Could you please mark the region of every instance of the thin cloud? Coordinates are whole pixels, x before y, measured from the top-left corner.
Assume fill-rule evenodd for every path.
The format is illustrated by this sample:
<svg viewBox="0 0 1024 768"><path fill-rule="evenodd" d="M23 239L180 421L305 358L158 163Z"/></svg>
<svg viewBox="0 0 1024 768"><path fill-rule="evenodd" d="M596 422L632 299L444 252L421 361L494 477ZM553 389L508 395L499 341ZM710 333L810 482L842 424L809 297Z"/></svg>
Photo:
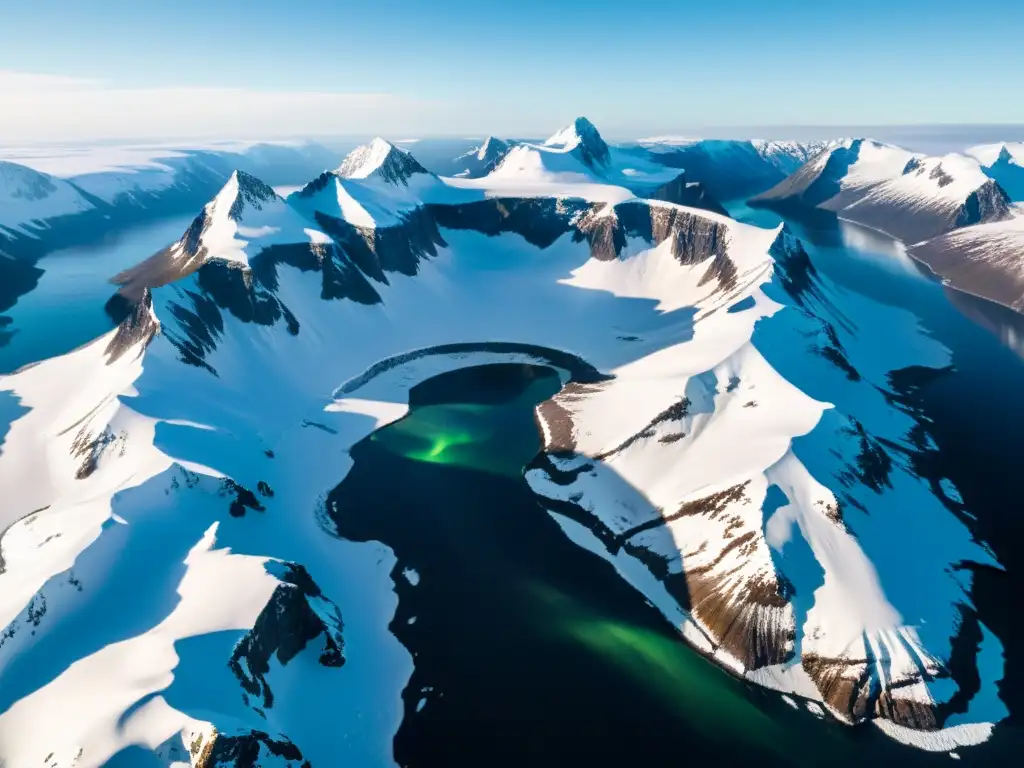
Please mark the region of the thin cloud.
<svg viewBox="0 0 1024 768"><path fill-rule="evenodd" d="M0 70L0 94L36 93L43 92L57 93L102 87L104 81L57 75L29 73L14 71Z"/></svg>
<svg viewBox="0 0 1024 768"><path fill-rule="evenodd" d="M235 138L248 135L277 136L401 131L412 122L438 114L438 103L386 93L355 93L308 91L264 91L240 88L200 87L129 88L112 87L105 82L50 75L0 71L0 90L5 106L0 118L0 140L7 143L117 139L163 139L181 137Z"/></svg>

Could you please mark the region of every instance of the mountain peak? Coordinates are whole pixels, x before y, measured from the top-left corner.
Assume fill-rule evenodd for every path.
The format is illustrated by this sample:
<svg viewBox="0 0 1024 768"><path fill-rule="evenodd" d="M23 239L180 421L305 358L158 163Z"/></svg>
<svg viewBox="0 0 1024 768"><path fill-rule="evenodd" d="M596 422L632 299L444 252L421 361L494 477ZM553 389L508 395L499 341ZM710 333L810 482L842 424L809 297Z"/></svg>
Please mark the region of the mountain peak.
<svg viewBox="0 0 1024 768"><path fill-rule="evenodd" d="M509 146L508 142L492 136L488 136L479 147L476 153L477 159L484 161L494 158L501 155L508 150Z"/></svg>
<svg viewBox="0 0 1024 768"><path fill-rule="evenodd" d="M262 210L265 205L280 199L271 187L256 177L243 171L235 170L231 175L225 185L215 197L211 204L211 212L217 212L226 211L226 216L238 222L248 209Z"/></svg>
<svg viewBox="0 0 1024 768"><path fill-rule="evenodd" d="M409 177L418 173L429 173L426 169L407 152L377 136L373 141L354 150L346 157L336 172L339 177L351 179L366 179L376 175L389 183L407 185Z"/></svg>
<svg viewBox="0 0 1024 768"><path fill-rule="evenodd" d="M576 117L573 122L550 137L544 142L545 146L556 146L561 147L568 151L579 149L585 164L592 166L596 164L604 166L610 162L610 154L608 146L595 126L585 117Z"/></svg>

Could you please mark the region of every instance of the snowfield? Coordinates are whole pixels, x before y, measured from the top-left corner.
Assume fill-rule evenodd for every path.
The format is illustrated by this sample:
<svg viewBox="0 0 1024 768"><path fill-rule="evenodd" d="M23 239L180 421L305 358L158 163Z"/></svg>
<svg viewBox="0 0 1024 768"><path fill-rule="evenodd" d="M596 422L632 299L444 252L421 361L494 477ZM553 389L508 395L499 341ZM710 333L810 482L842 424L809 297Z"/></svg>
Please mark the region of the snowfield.
<svg viewBox="0 0 1024 768"><path fill-rule="evenodd" d="M213 766L243 746L258 753L261 765L391 765L394 734L410 706L401 697L415 662L388 629L397 605L395 578L414 583L386 546L339 539L324 500L350 469L350 446L407 411L409 388L443 371L493 362L518 361L553 366L562 375L562 391L536 408L546 453L525 479L570 539L612 563L692 645L737 675L849 723L876 721L892 737L933 751L981 741L1006 713L998 699L958 687L950 667L975 669L989 692L1002 665L1000 644L971 610L969 562L998 566L913 468L915 416L894 404L889 371L908 365L942 368L949 352L923 336L910 314L845 291L816 270L788 229L755 229L708 210L644 198L634 179L669 181L680 172L611 148L582 117L543 144L513 146L495 170L482 178L439 179L403 150L377 139L284 200L250 173L233 173L176 244L118 278L131 313L117 329L81 349L0 379L20 409L0 447L0 753L10 766L98 767L132 747L152 753L157 765ZM850 168L856 187L883 194L871 179L886 178L885 198L935 187L934 168L954 175L957 200L974 178L950 159L920 165L924 179L886 176L915 158L872 146ZM966 626L985 635L982 649L955 642ZM948 718L942 705L960 693L968 712ZM563 363L582 360L602 375L587 380Z"/></svg>

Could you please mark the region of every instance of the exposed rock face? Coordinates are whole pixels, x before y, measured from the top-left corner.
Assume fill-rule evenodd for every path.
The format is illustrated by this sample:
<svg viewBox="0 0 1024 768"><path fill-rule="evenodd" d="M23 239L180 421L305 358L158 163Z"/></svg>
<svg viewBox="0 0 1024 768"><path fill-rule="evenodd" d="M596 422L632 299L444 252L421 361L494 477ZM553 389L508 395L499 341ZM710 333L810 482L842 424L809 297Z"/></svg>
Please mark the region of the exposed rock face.
<svg viewBox="0 0 1024 768"><path fill-rule="evenodd" d="M724 290L729 290L735 278L735 266L727 255L727 225L674 207L641 201L628 201L612 207L573 200L491 198L485 201L453 206L430 206L435 218L442 228L467 229L493 235L512 231L538 247L547 248L564 234L572 233L573 239L589 243L592 258L603 261L619 258L629 238L637 238L656 246L671 238L673 254L680 264L691 265L710 260L705 280L717 279Z"/></svg>
<svg viewBox="0 0 1024 768"><path fill-rule="evenodd" d="M617 206L609 213L603 208L595 208L578 220L576 236L587 240L590 244L592 257L602 261L618 258L628 237L639 238L655 246L671 238L673 256L683 265L698 264L710 260L703 282L717 280L723 290L732 290L736 275L735 264L728 258L726 241L728 231L725 224L669 206L662 206L630 201Z"/></svg>
<svg viewBox="0 0 1024 768"><path fill-rule="evenodd" d="M159 325L152 310L152 295L149 290L145 288L141 299L133 304L129 304L127 316L120 320L114 336L109 343L106 350L109 363L113 363L130 350L143 350L159 330ZM113 301L117 302L118 295Z"/></svg>
<svg viewBox="0 0 1024 768"><path fill-rule="evenodd" d="M1010 214L1010 199L1006 192L994 181L990 181L971 194L959 212L955 221L954 227L965 227L977 224L1006 220Z"/></svg>
<svg viewBox="0 0 1024 768"><path fill-rule="evenodd" d="M420 261L437 255L437 248L445 246L432 215L426 207L418 207L399 214L400 223L386 227L369 228L357 226L343 220L317 213L315 218L325 232L331 236L353 263L361 269L364 274L382 283L387 283L386 272L396 272L410 276L417 274Z"/></svg>
<svg viewBox="0 0 1024 768"><path fill-rule="evenodd" d="M229 664L247 694L255 698L260 704L252 704L266 710L274 705L274 697L265 677L270 670L271 659L275 658L284 667L313 641L322 636L319 663L326 667L341 667L345 664L342 616L339 609L322 594L319 588L301 565L284 564L279 575L283 583L277 588L253 627L237 645Z"/></svg>
<svg viewBox="0 0 1024 768"><path fill-rule="evenodd" d="M563 235L573 230L575 219L591 209L591 203L579 200L559 200L548 198L492 198L468 204L446 206L429 206L436 221L442 228L472 230L491 236L507 232L518 234L532 245L542 248L547 248Z"/></svg>
<svg viewBox="0 0 1024 768"><path fill-rule="evenodd" d="M643 196L649 199L663 201L706 210L723 215L728 215L727 211L712 196L702 183L694 181L687 181L687 173L682 173L671 181L651 191L646 192Z"/></svg>
<svg viewBox="0 0 1024 768"><path fill-rule="evenodd" d="M275 738L264 732L255 730L235 735L227 735L215 732L204 741L198 739L190 746L195 768L311 768L310 763L304 759L300 750L290 741L283 737Z"/></svg>
<svg viewBox="0 0 1024 768"><path fill-rule="evenodd" d="M888 681L884 689L878 677L879 661L873 658L853 659L846 658L838 659L823 658L806 652L802 659L802 666L817 686L830 710L839 718L851 724L858 723L872 717L880 717L917 730L934 730L940 726L935 705L900 695L902 686L896 681ZM904 685L912 685L920 682L916 679L903 681Z"/></svg>

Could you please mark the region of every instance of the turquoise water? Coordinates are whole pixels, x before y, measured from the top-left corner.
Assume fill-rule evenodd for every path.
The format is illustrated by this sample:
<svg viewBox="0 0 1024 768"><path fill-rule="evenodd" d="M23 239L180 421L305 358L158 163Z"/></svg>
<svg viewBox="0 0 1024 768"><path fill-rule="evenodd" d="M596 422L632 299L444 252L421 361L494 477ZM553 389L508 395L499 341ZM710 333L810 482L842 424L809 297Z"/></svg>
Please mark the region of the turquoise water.
<svg viewBox="0 0 1024 768"><path fill-rule="evenodd" d="M130 228L99 243L53 252L39 261L37 266L44 271L35 289L19 298L16 304L4 314L13 320L4 331L11 334L7 343L0 347L0 373L9 373L25 365L68 352L110 330L113 324L104 310L105 303L116 290L108 280L120 271L141 261L181 237L191 223L193 215L172 217Z"/></svg>

